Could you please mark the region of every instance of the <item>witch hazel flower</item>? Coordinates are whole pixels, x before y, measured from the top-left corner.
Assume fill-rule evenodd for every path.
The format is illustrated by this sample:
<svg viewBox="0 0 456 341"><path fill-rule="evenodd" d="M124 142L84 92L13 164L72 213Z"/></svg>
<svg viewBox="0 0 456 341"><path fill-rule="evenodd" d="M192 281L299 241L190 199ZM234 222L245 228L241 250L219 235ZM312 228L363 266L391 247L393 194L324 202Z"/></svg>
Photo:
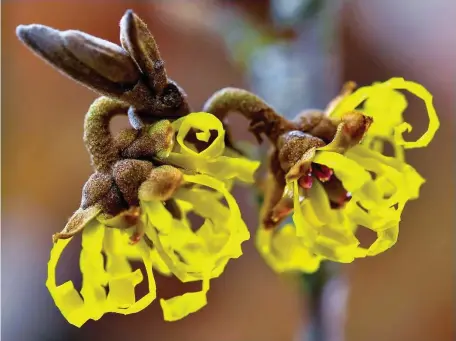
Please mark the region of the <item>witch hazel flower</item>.
<svg viewBox="0 0 456 341"><path fill-rule="evenodd" d="M356 85L351 81L345 85L340 95L329 104L325 111L309 110L298 115L292 122L281 116L261 98L244 90L229 88L219 91L206 104L205 109L223 120L229 112L238 111L250 121L250 131L261 141L265 136L271 144L261 224L258 230L256 243L260 252L268 263L277 271L296 271L312 272L318 269L322 260L348 263L357 258L376 255L392 247L397 241L401 216L405 204L410 200L418 198L420 187L425 181L414 168L405 162L404 149L424 147L431 141L439 126L439 121L432 103L432 95L420 85L400 78L393 78L386 82L360 88L354 92ZM406 97L398 90L406 90L424 100L429 116L429 129L415 142L405 142L401 133L412 130L410 124L405 122L402 115L407 106ZM355 234L360 225L377 233L377 240L368 248L362 248ZM389 157L383 154L385 142L393 145L394 155ZM290 214L294 223L281 225Z"/></svg>
<svg viewBox="0 0 456 341"><path fill-rule="evenodd" d="M106 313L133 314L145 309L158 296L152 269L167 275L173 275L183 282L198 281L202 283L202 291L189 293L165 300L160 300L165 320L172 321L180 319L206 306L210 280L221 275L230 259L238 258L242 253L241 244L250 237L236 201L230 192L233 181L253 182L253 174L260 163L229 154L224 142L229 141L222 124L215 116L204 112L191 112L185 93L167 74L154 39L144 23L131 11L127 11L120 22L120 46L79 31L59 31L43 25L18 26L17 35L30 49L64 74L102 95L90 107L84 120L84 142L90 154L94 171L83 187L81 204L62 231L53 236L54 243L48 265L48 278L46 284L55 303L69 323L79 327L89 319L98 320ZM80 256L80 268L83 278L81 292L77 292L70 280L59 286L56 282L55 271L61 254L72 239L78 233L82 233L82 250ZM141 298L136 298L135 287L146 279L140 270L133 270L130 262L139 260L144 263L149 291ZM130 126L114 136L109 129L111 120L118 115L128 116ZM190 220L190 213L203 217L203 224L198 227Z"/></svg>

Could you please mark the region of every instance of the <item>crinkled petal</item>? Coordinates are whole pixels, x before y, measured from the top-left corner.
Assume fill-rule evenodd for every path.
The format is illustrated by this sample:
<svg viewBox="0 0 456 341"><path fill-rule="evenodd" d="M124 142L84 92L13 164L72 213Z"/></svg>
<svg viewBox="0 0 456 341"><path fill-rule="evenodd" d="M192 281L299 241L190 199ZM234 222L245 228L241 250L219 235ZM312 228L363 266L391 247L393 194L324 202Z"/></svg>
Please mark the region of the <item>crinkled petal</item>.
<svg viewBox="0 0 456 341"><path fill-rule="evenodd" d="M133 233L134 228L127 225L125 219L120 215L114 217L110 217L107 219L100 215L97 220L104 226L110 226L105 233L104 246L104 251L107 257L108 272L111 263L116 267L129 267L129 261L141 261L144 257L142 249L135 244L131 244L131 236ZM154 269L163 275L171 275L171 272L163 261L155 248L150 248L150 244L149 246L148 253ZM110 260L111 257L117 257L114 259ZM120 263L124 263L126 265L121 265Z"/></svg>
<svg viewBox="0 0 456 341"><path fill-rule="evenodd" d="M258 248L272 268L279 272L288 271L296 271L311 272L316 270L321 260L330 260L343 263L350 263L356 258L376 255L392 247L396 242L398 237L400 217L406 202L411 199L417 198L420 187L424 181L411 166L399 160L386 156L362 146L353 147L346 155L321 150L317 151L314 162L325 165L333 169L335 174L342 182L344 186L352 195L352 199L344 208L336 210L331 209L328 197L322 185L318 182L310 189L307 200L300 200L297 181L293 181L294 207L293 219L295 227L287 226L276 231L259 230L257 244ZM377 240L367 249L361 247L355 233L359 225L377 232Z"/></svg>
<svg viewBox="0 0 456 341"><path fill-rule="evenodd" d="M438 117L433 104L433 97L423 86L414 82L404 80L403 78L393 78L383 83L378 83L373 85L360 88L352 94L344 98L334 109L330 114L332 117L339 117L345 113L355 109L366 100L366 113L374 116L374 122L371 127L373 131L382 134L390 132L393 127L394 133L394 143L407 149L412 148L418 148L427 146L434 136L440 125ZM424 101L427 111L429 119L429 124L427 130L417 141L409 142L405 141L402 135L405 131L411 132L412 128L410 124L406 122L402 122L402 113L405 100L403 96L398 96L394 90L406 90ZM389 103L387 108L392 110L385 112L385 103Z"/></svg>
<svg viewBox="0 0 456 341"><path fill-rule="evenodd" d="M70 280L61 285L56 285L55 271L59 258L71 239L59 240L54 244L48 265L48 277L46 285L52 296L56 305L68 322L78 327L82 326L89 319L98 320L104 313L113 312L124 314L130 314L138 312L147 307L156 297L155 281L152 272L152 260L147 246L143 243L137 246L145 265L149 284L149 292L136 302L135 287L144 280L140 270L132 271L125 257L120 250L116 249L116 237L120 237L115 230L107 228L95 220L84 229L82 236L82 249L80 257L80 266L83 279L81 297ZM105 270L102 250L107 255L107 265ZM109 295L106 294L106 287L109 287Z"/></svg>
<svg viewBox="0 0 456 341"><path fill-rule="evenodd" d="M178 220L172 217L163 204L156 202L149 202L141 200L141 207L147 218L146 229L146 234L153 242L158 252L173 274L183 282L202 280L203 286L202 291L195 293L189 293L167 300L161 300L165 320L171 321L179 319L202 308L206 303L206 293L209 289L209 280L220 275L230 259L238 258L242 253L241 244L249 238L249 232L241 217L239 209L235 200L226 188L223 182L206 175L184 175L185 182L207 187L215 191L206 190L202 188L191 189L181 188L174 196L179 207L191 207L191 211L205 219L201 227L195 233L187 219ZM229 206L227 207L220 202L219 195L215 192L221 193Z"/></svg>
<svg viewBox="0 0 456 341"><path fill-rule="evenodd" d="M308 273L312 273L318 270L321 262L321 257L312 254L304 243L305 237L297 237L295 228L292 224L288 224L276 230L270 229L269 230L260 228L257 232L256 244L259 251L272 269L277 272L283 272L298 271Z"/></svg>
<svg viewBox="0 0 456 341"><path fill-rule="evenodd" d="M170 153L166 161L177 166L200 173L211 175L218 179L225 180L236 178L242 181L251 183L254 181L253 176L260 163L257 161L253 161L240 157L229 157L224 155L225 151L225 146L224 139L225 133L222 123L214 115L207 113L201 112L190 114L174 122L173 126L177 133L177 139L178 150ZM208 142L211 130L217 131L217 137L205 150L198 152L188 146L184 141L185 137L192 128L202 131L196 134L199 140Z"/></svg>
<svg viewBox="0 0 456 341"><path fill-rule="evenodd" d="M403 146L396 144L393 136L384 136L380 137L373 135L366 136L362 142L362 145L376 152L380 153L384 153L386 143L392 146L394 152L392 156L397 159L403 161L405 160L405 154Z"/></svg>
<svg viewBox="0 0 456 341"><path fill-rule="evenodd" d="M312 199L303 201L300 205L296 206L296 195L295 198L295 211L293 216L293 220L296 226L298 236L305 238L305 246L314 254L324 259L345 263L348 263L354 260L353 251L359 243L353 234L353 223L338 211L330 209L329 200L321 184L315 183L311 190L309 195ZM311 231L300 235L299 231ZM303 224L304 228L299 227Z"/></svg>
<svg viewBox="0 0 456 341"><path fill-rule="evenodd" d="M363 107L363 112L372 117L374 121L369 130L369 134L381 137L387 137L392 136L395 128L396 127L403 123L403 113L407 107L407 100L403 94L389 87L377 87L375 92L369 97L366 100Z"/></svg>
<svg viewBox="0 0 456 341"><path fill-rule="evenodd" d="M54 246L48 266L48 276L47 285L57 306L70 323L80 326L90 319L97 320L107 312L129 314L137 312L148 306L156 298L156 288L152 268L166 275L176 275L182 282L202 280L202 291L188 294L161 301L165 320L174 321L202 308L207 302L206 296L210 280L220 275L230 259L239 257L242 253L241 243L249 238L249 233L242 219L236 202L229 192L235 178L248 182L253 182L253 175L260 162L225 155L223 124L213 115L206 113L194 113L174 122L173 126L177 131L177 149L166 158L166 162L182 167L188 173L204 173L209 175L185 175L186 182L194 187L181 188L173 198L184 216L182 219L174 219L161 202L147 202L143 197L141 203L142 211L140 223L153 243L152 247L143 241L133 247L129 242L134 229L129 229L122 216L111 217L100 215L84 227L80 266L83 277L82 299L70 281L58 287L55 282L55 268L62 252L70 240L59 240ZM149 292L137 301L135 295L135 286L142 282L143 276L140 270L132 271L129 261L140 259L144 262L149 284ZM184 140L190 129L195 129L198 140L208 142L213 130L217 131L217 136L206 149L200 152L185 144ZM192 211L203 217L206 222L194 233L186 215ZM221 203L222 198L227 202L228 207ZM106 257L105 269L102 251Z"/></svg>
<svg viewBox="0 0 456 341"><path fill-rule="evenodd" d="M328 210L323 194L317 195L319 184L315 186L314 192L310 193L311 200L305 200L297 212L298 218L294 220L296 225L303 223L299 218L301 210L303 218L308 216L312 219L306 219L307 224L313 224L307 229L313 229L319 232L317 238L310 238L309 246L314 253L328 259L344 262L366 255L374 255L384 251L394 245L397 239L398 229L401 214L405 204L408 200L417 198L420 187L424 181L412 167L401 161L385 156L361 146L353 147L346 155L329 152L318 151L314 161L332 168L347 190L351 192L352 198L345 208L338 210ZM366 250L359 247L359 242L355 239L353 226L361 225L378 233L377 241ZM375 174L374 180L369 172Z"/></svg>
<svg viewBox="0 0 456 341"><path fill-rule="evenodd" d="M390 248L397 242L402 211L409 200L418 198L420 188L424 180L415 169L404 161L404 148L424 147L430 142L439 126L439 122L432 101L432 96L420 85L397 77L388 81L359 89L354 93L345 97L329 111L330 116L339 117L356 109L364 102L362 111L373 118L373 123L361 144L348 149L343 155L330 145L317 149L311 161L331 168L346 190L351 193L352 198L342 209L331 209L328 197L321 183L316 180L303 201L300 195L297 181L291 178L286 188L293 187L294 212L293 217L295 228L288 227L275 231L259 230L257 244L266 261L277 271L299 270L309 272L313 269L309 264L316 264L325 259L344 263L351 262L356 258L376 255ZM411 130L411 126L403 120L403 113L407 105L406 97L396 90L407 90L425 101L429 117L428 130L415 142L405 142L402 136L402 132ZM354 233L360 225L377 233L377 240L367 248L362 248ZM383 156L384 143L390 143L394 150L394 157ZM312 256L314 263L309 262L308 254ZM295 256L301 257L301 264Z"/></svg>
<svg viewBox="0 0 456 341"><path fill-rule="evenodd" d="M89 313L86 311L83 300L75 289L72 281L68 281L61 285L56 286L56 280L55 271L59 259L63 251L70 242L72 238L67 239L61 239L57 241L51 251L50 258L48 265L48 277L46 283L46 285L56 305L68 322L78 327L82 326L90 317Z"/></svg>
<svg viewBox="0 0 456 341"><path fill-rule="evenodd" d="M202 286L202 290L198 292L185 293L185 294L168 299L161 299L160 302L163 312L164 317L166 321L175 321L181 319L186 316L199 310L204 307L207 303L207 293L210 288L210 274L203 275Z"/></svg>

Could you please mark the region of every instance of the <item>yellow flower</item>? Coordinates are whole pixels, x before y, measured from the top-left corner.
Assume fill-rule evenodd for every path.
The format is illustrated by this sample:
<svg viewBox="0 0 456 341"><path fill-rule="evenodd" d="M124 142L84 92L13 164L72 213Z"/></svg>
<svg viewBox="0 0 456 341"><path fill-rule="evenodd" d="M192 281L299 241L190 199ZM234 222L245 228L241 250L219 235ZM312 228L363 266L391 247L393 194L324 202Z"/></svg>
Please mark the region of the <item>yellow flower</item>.
<svg viewBox="0 0 456 341"><path fill-rule="evenodd" d="M257 238L257 246L268 263L278 272L289 271L315 272L323 259L345 263L351 262L356 258L376 255L392 247L397 241L402 211L407 201L418 198L420 188L424 180L415 169L404 161L404 149L424 147L431 141L439 126L439 121L432 103L432 95L420 85L400 78L393 78L386 82L364 87L341 99L328 113L329 117L339 118L355 109L371 117L373 121L362 142L348 149L342 154L331 148L331 144L321 148L315 148L307 161L313 165L326 167L332 171L345 190L351 195L351 199L341 208L333 209L323 182L314 181L305 199L300 196L300 188L297 177L289 178L287 185L288 193L292 193L294 210L293 218L294 226L290 224L278 229L270 230L259 228ZM402 114L407 106L405 98L398 90L406 90L419 97L425 102L429 117L429 128L416 142L405 142L401 133L412 130L410 124L403 120ZM377 233L377 240L368 248L362 248L354 233L360 225ZM394 156L384 156L383 149L385 142L391 143L395 151Z"/></svg>
<svg viewBox="0 0 456 341"><path fill-rule="evenodd" d="M173 216L172 211L163 202L150 199L145 183L139 190L140 210L139 223L147 236L133 246L130 241L138 227L124 229L107 227L121 227L121 221L116 217L107 219L96 210L86 222L82 234L82 249L80 257L80 267L83 278L81 297L70 280L61 285L56 284L55 271L59 258L71 239L58 239L54 245L48 265L48 278L46 284L57 306L68 321L75 326L80 326L90 319L97 320L107 312L130 314L144 310L156 297L156 288L152 268L166 275L173 275L183 282L202 281L202 291L187 294L160 301L166 321L174 321L200 309L207 303L206 293L209 289L210 280L220 275L230 259L238 258L242 254L241 243L249 239L249 232L242 218L236 201L229 192L232 180L236 179L251 183L259 162L225 156L224 131L221 122L209 113L193 113L173 122L173 126L177 133L177 145L169 155L162 155L160 161L170 166L182 167L183 185L172 195L179 215ZM130 263L134 260L142 260L145 266L149 292L138 300L135 295L135 287L144 280L142 272L138 270L132 271ZM184 140L190 130L196 131L196 139L210 143L202 152ZM187 217L190 211L204 218L204 222L196 231ZM208 140L214 132L218 134L213 140ZM103 254L107 258L104 266Z"/></svg>

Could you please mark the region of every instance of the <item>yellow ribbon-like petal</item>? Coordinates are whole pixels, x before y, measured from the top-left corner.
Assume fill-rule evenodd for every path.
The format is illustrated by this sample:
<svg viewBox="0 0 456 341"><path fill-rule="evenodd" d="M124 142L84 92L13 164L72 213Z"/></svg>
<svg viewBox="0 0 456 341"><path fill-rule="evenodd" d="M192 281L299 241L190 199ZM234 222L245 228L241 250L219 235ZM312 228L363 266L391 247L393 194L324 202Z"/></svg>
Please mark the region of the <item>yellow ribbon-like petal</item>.
<svg viewBox="0 0 456 341"><path fill-rule="evenodd" d="M296 234L296 228L291 224L287 224L281 228L274 230L267 230L261 228L257 230L256 242L258 249L263 256L265 260L272 269L277 272L281 272L298 271L308 273L312 273L318 270L322 258L313 254L309 250L305 245L305 237L298 237Z"/></svg>
<svg viewBox="0 0 456 341"><path fill-rule="evenodd" d="M46 285L57 306L69 323L79 327L83 325L89 319L97 320L107 312L114 312L124 314L131 314L140 311L148 306L156 297L155 281L152 272L152 261L147 247L143 242L137 247L145 265L149 284L149 292L137 302L135 296L135 287L144 280L141 271L136 269L133 273L124 254L115 249L116 239L122 237L114 230L108 229L94 219L83 231L80 265L83 281L81 291L82 299L74 287L72 282L68 281L61 285L56 284L55 272L61 253L72 239L59 240L54 244L48 265L48 277ZM106 253L107 265L106 271L103 263L102 251ZM106 296L106 287L110 289Z"/></svg>
<svg viewBox="0 0 456 341"><path fill-rule="evenodd" d="M242 219L236 201L229 192L235 178L248 182L253 182L253 174L259 166L259 162L226 155L223 125L215 116L207 113L193 113L174 122L173 127L177 132L177 144L175 150L167 157L160 155L166 163L182 167L185 171L184 181L193 186L181 188L173 197L183 215L183 219L174 219L162 202L140 198L142 211L139 224L143 225L146 236L154 243L150 246L143 241L136 245L130 245L130 238L134 228L128 229L128 225L121 215L114 217L99 215L84 226L80 261L83 283L80 296L70 281L58 286L55 280L55 268L63 250L71 240L60 240L54 245L49 262L47 286L57 306L68 321L78 327L90 319L97 320L107 312L126 314L136 313L147 307L156 297L156 288L152 268L166 275L174 275L182 281L202 281L202 291L160 301L166 321L174 321L200 309L207 303L206 295L210 285L210 279L217 277L222 273L229 260L242 255L241 244L249 238L249 233ZM132 271L130 261L140 259L144 262L150 291L137 301L135 295L135 287L144 280L141 270ZM199 140L208 142L212 132L216 130L217 136L204 151L198 152L184 141L191 128L197 130L196 136ZM187 215L193 211L205 219L204 224L194 233ZM102 252L107 257L105 268ZM226 200L227 206L223 205L222 200Z"/></svg>
<svg viewBox="0 0 456 341"><path fill-rule="evenodd" d="M173 274L183 282L203 280L203 290L197 293L189 293L167 300L161 300L165 320L176 320L200 309L206 304L206 294L209 289L209 280L218 277L223 271L229 259L238 258L242 253L241 244L249 238L249 232L241 217L240 212L235 200L226 188L223 182L206 175L184 175L185 182L208 187L222 194L228 205L228 208L221 203L217 194L208 190L204 194L202 188L198 188L194 193L192 189L181 188L175 195L175 199L180 207L191 206L191 210L205 219L203 224L195 233L187 219L178 220L173 218L163 205L158 202L141 201L141 206L148 220L146 224L146 234L153 242L158 252Z"/></svg>
<svg viewBox="0 0 456 341"><path fill-rule="evenodd" d="M407 149L412 148L418 148L427 146L434 136L440 125L436 111L433 105L433 97L423 86L414 82L404 80L403 78L393 78L383 83L379 83L369 86L361 87L352 94L343 98L330 114L332 117L339 117L345 113L354 110L365 101L365 112L373 116L374 122L370 128L378 135L385 135L393 129L394 133L394 143ZM410 124L403 121L402 114L404 107L405 98L399 94L394 90L406 90L424 101L427 111L429 119L429 124L427 130L417 141L409 142L405 141L402 135L405 131L411 132L412 128ZM387 105L385 109L385 102Z"/></svg>
<svg viewBox="0 0 456 341"><path fill-rule="evenodd" d="M225 146L224 139L225 133L222 123L213 115L208 113L200 112L198 113L192 113L180 119L173 122L173 127L177 132L177 150L170 153L166 161L174 165L203 174L211 175L220 180L227 180L235 178L245 182L254 182L253 175L261 163L238 157L229 157L224 155L225 151ZM192 129L198 130L197 137L200 141L208 142L211 131L217 131L217 137L205 150L198 152L188 146L184 140L188 133Z"/></svg>
<svg viewBox="0 0 456 341"><path fill-rule="evenodd" d="M345 155L324 151L317 152L314 162L331 167L346 189L351 192L352 198L345 208L337 210L329 210L329 202L323 191L322 186L317 182L311 190L309 196L309 200L304 200L302 204L295 206L294 219L298 236L306 237L305 245L309 251L323 258L339 262L351 262L355 258L378 254L393 246L397 239L399 221L404 205L408 200L416 198L423 180L412 167L400 161L369 150L361 145L353 148ZM358 224L377 232L377 241L366 250L360 247L354 233ZM371 177L368 171L375 173L375 180ZM389 186L385 186L386 180Z"/></svg>
<svg viewBox="0 0 456 341"><path fill-rule="evenodd" d="M311 161L331 168L346 190L351 193L353 199L340 209L331 209L328 197L322 185L317 180L304 200L299 197L297 180L291 182L286 186L292 185L294 198L294 230L290 224L277 231L266 231L260 228L257 243L259 249L269 264L277 271L286 271L295 270L307 272L314 272L320 261L326 259L338 262L351 262L356 258L376 255L392 247L397 242L401 215L407 201L418 198L420 188L424 180L415 169L404 161L404 148L425 147L434 136L439 126L439 121L432 103L432 95L420 85L400 78L393 78L386 82L360 88L352 94L344 97L327 113L333 117L338 117L357 108L373 118L373 123L361 144L350 149L343 155L335 148L329 146L317 149ZM406 90L422 99L425 103L429 118L429 125L427 130L416 142L405 142L401 133L411 130L411 126L403 120L403 113L407 106L405 96L396 90ZM377 240L369 248L362 248L354 233L360 225L377 233ZM394 157L383 156L384 143L390 143L394 149Z"/></svg>

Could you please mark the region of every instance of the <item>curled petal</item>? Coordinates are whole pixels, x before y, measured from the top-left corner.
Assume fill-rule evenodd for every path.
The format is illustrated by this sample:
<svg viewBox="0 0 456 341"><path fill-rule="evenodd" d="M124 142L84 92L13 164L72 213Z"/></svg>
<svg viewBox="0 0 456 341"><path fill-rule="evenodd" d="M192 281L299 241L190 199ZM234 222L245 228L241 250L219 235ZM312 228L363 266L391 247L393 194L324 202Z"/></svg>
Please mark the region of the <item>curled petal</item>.
<svg viewBox="0 0 456 341"><path fill-rule="evenodd" d="M338 127L334 141L325 147L316 148L311 155L295 165L296 170L306 166L316 170L322 165L332 170L334 177L352 198L342 207L332 210L328 183L313 181L313 186L307 186L306 198L303 200L299 190L303 186L296 177L287 177L287 188L292 192L294 212L293 216L294 228L287 226L281 229L271 231L263 229L259 229L257 244L266 261L277 271L299 271L310 272L322 260L330 260L343 263L350 263L356 258L377 255L392 247L397 241L401 216L406 203L410 200L418 198L420 188L424 180L415 169L404 161L404 149L411 148L424 147L430 142L439 126L439 122L432 101L432 96L420 85L397 77L385 82L361 88L352 94L346 93L330 104L328 115L342 122ZM416 142L405 142L401 133L412 128L401 116L407 105L405 98L398 90L407 90L425 101L430 121L428 129ZM377 239L368 247L361 247L355 233L360 226L369 229L377 233ZM352 127L347 132L354 132L353 136L357 137L366 134L359 144L347 144L344 135L344 124L352 122ZM394 158L382 155L386 141L394 148ZM364 124L354 124L362 121L358 113L365 113L368 117ZM367 128L358 130L364 134L358 134L357 126ZM361 112L355 111L364 102ZM354 116L350 117L346 114L357 114L359 119ZM315 176L322 181L315 170Z"/></svg>
<svg viewBox="0 0 456 341"><path fill-rule="evenodd" d="M344 263L350 263L356 258L376 255L392 247L397 240L401 215L407 201L418 197L420 187L425 180L409 165L400 160L385 156L361 145L351 149L344 155L332 152L318 150L313 163L324 165L333 169L335 175L352 195L352 199L344 208L336 210L331 209L329 198L322 184L317 182L309 189L308 200L301 200L299 192L298 181L293 181L294 216L293 214L294 228L290 225L278 230L259 229L257 239L257 247L272 268L279 272L288 271L296 271L311 272L316 270L321 260L329 260ZM363 248L354 234L359 225L377 232L377 240L368 248Z"/></svg>
<svg viewBox="0 0 456 341"><path fill-rule="evenodd" d="M57 306L70 323L80 326L90 319L97 320L107 312L129 314L137 312L148 306L156 298L156 288L151 268L167 275L174 275L182 281L202 281L202 291L195 293L189 293L160 302L163 310L165 320L174 321L200 309L207 303L206 293L209 289L210 279L217 277L222 273L229 260L242 255L241 244L249 238L249 233L242 219L236 202L229 192L233 181L237 177L245 181L253 181L253 173L259 165L255 162L224 156L223 127L214 116L202 112L202 115L191 115L175 123L178 130L177 140L180 146L177 154L177 160L184 160L183 167L189 172L201 171L217 175L220 180L207 175L186 175L173 166L165 165L153 169L147 180L142 183L138 193L141 206L138 222L130 229L122 214L112 217L96 211L90 220L84 222L83 239L80 266L83 277L83 284L80 297L70 281L58 287L55 282L55 270L59 256L70 240L58 240L50 254L47 285ZM198 129L197 138L204 141L209 141L211 130L216 130L219 135L208 148L199 153L195 152L183 142L190 129ZM149 293L136 301L135 286L144 280L140 270L132 272L129 261L142 259L145 265L149 283ZM192 211L204 218L205 222L196 232L192 230L188 215ZM129 243L132 236L139 231L145 232L145 238L134 246ZM168 203L162 203L171 197L180 215L174 215L167 208ZM104 263L102 253L106 255L106 267ZM183 181L187 185L179 188ZM228 206L222 204L224 199Z"/></svg>
<svg viewBox="0 0 456 341"><path fill-rule="evenodd" d="M81 327L88 319L98 320L104 313L111 312L126 314L137 313L147 307L156 297L155 281L152 272L152 254L144 243L136 247L137 252L141 257L145 265L149 284L149 292L136 302L135 287L144 279L140 270L132 271L125 255L122 251L115 247L119 231L107 229L94 219L84 230L82 238L82 249L80 257L80 266L83 279L81 292L82 298L75 289L72 281L68 281L61 285L56 285L55 271L59 258L71 239L59 240L54 244L48 265L48 277L46 285L57 306L69 323ZM107 258L107 265L104 269L103 250ZM106 287L109 287L109 294L106 294Z"/></svg>
<svg viewBox="0 0 456 341"><path fill-rule="evenodd" d="M221 121L217 119L214 115L207 113L202 112L190 114L173 122L173 128L178 131L176 139L178 146L177 150L171 153L164 160L174 165L190 170L210 175L223 180L227 180L235 178L245 182L253 182L253 175L260 163L256 161L251 161L244 158L225 156L224 130ZM217 136L204 150L199 152L190 147L184 140L191 129L197 130L196 136L199 141L208 142L211 135L211 131L217 131Z"/></svg>
<svg viewBox="0 0 456 341"><path fill-rule="evenodd" d="M374 135L370 135L372 136L367 136L364 140L362 144L368 148L372 150L384 154L385 144L389 143L392 147L394 152L392 156L397 159L403 161L405 160L405 153L404 148L400 145L396 144L393 136L387 136L389 137L384 136L380 138Z"/></svg>
<svg viewBox="0 0 456 341"><path fill-rule="evenodd" d="M343 263L348 263L354 260L353 251L359 243L352 233L353 229L353 224L336 210L331 210L329 201L323 189L321 184L317 183L311 189L312 200L305 200L297 207L295 203L295 212L293 218L296 228L296 235L302 238L304 247L314 254L322 258Z"/></svg>
<svg viewBox="0 0 456 341"><path fill-rule="evenodd" d="M163 312L165 321L175 321L181 319L186 316L203 308L207 303L207 293L210 288L210 275L208 274L203 277L202 282L202 290L198 292L185 293L185 294L168 299L161 299L160 302Z"/></svg>
<svg viewBox="0 0 456 341"><path fill-rule="evenodd" d="M366 100L366 111L374 117L373 130L387 131L391 129L391 125L395 124L394 129L394 139L395 143L407 149L412 148L418 148L427 146L434 136L440 125L438 117L433 104L433 96L422 86L414 82L404 80L403 78L392 78L386 82L360 88L352 94L344 98L332 111L330 115L334 117L339 117L345 113L354 110ZM403 139L402 133L406 131L411 131L411 125L406 122L402 122L402 112L404 108L404 98L396 95L392 95L391 91L406 90L423 100L426 106L429 119L429 123L427 131L416 141L408 142ZM394 109L390 112L382 112L382 105L379 104L386 101L391 103L389 109ZM377 116L383 127L376 128ZM390 119L382 117L389 115Z"/></svg>
<svg viewBox="0 0 456 341"><path fill-rule="evenodd" d="M130 242L131 236L134 232L134 228L130 228L131 232L127 232L116 228L110 228L105 230L104 251L107 257L107 271L116 274L119 268L131 269L130 265L128 261L139 261L143 260L142 246L137 244L133 244ZM162 259L153 245L147 245L149 249L148 250L153 269L166 276L171 275L171 272Z"/></svg>
<svg viewBox="0 0 456 341"><path fill-rule="evenodd" d="M196 293L189 293L167 300L161 300L165 320L176 320L200 309L206 304L206 293L209 289L209 280L218 277L222 272L230 259L238 258L242 253L241 244L249 238L249 233L241 217L240 212L235 200L227 190L222 182L207 175L184 175L185 182L208 187L212 190L207 190L200 188L196 190L184 188L179 189L173 197L184 213L191 211L204 218L204 222L195 233L187 218L179 220L174 218L160 202L141 200L141 206L147 219L146 228L146 234L153 242L164 262L175 276L183 282L203 280L203 290ZM222 193L229 207L225 207L219 200L219 196L213 190Z"/></svg>
<svg viewBox="0 0 456 341"><path fill-rule="evenodd" d="M63 251L71 240L71 238L67 239L59 240L55 243L51 251L50 258L48 265L48 277L46 283L46 285L56 305L68 322L78 327L82 326L90 317L85 308L83 301L76 290L72 281L68 281L61 285L57 286L56 281L55 269L56 269L58 261Z"/></svg>
<svg viewBox="0 0 456 341"><path fill-rule="evenodd" d="M322 258L311 253L305 245L304 241L305 237L301 238L296 236L296 230L293 225L288 224L278 229L258 229L257 232L256 244L259 251L263 256L265 260L272 269L277 272L281 272L298 271L308 273L312 273L318 270Z"/></svg>
<svg viewBox="0 0 456 341"><path fill-rule="evenodd" d="M296 236L306 238L305 245L309 251L325 259L341 262L350 262L359 257L372 256L380 253L392 247L397 240L398 226L402 211L407 201L418 197L419 189L424 181L411 166L401 161L370 150L363 146L353 147L346 155L324 151L318 151L314 160L316 164L322 164L333 169L335 175L352 195L352 199L343 209L331 211L328 198L321 184L317 183L311 188L309 196L312 199L299 202L298 194L294 194L295 206L295 212L293 217L296 227ZM354 233L359 225L372 230L377 233L377 240L367 249L361 247ZM294 189L297 193L297 183ZM374 178L370 173L376 174Z"/></svg>
<svg viewBox="0 0 456 341"><path fill-rule="evenodd" d="M403 123L403 114L407 106L407 101L404 94L391 88L383 87L385 88L377 88L375 94L367 98L364 104L363 109L367 114L374 118L375 124L372 125L369 131L370 134L381 137L388 137L393 135L394 128Z"/></svg>
<svg viewBox="0 0 456 341"><path fill-rule="evenodd" d="M393 78L388 83L389 86L395 89L403 89L408 91L420 98L425 102L426 107L429 119L429 123L427 131L416 141L412 142L408 142L403 139L402 132L407 131L411 131L411 126L407 123L402 123L399 127L395 128L395 140L397 144L402 145L407 149L412 148L418 148L427 146L434 136L440 125L440 123L435 109L433 105L433 97L422 85L412 82L408 82L400 78Z"/></svg>

